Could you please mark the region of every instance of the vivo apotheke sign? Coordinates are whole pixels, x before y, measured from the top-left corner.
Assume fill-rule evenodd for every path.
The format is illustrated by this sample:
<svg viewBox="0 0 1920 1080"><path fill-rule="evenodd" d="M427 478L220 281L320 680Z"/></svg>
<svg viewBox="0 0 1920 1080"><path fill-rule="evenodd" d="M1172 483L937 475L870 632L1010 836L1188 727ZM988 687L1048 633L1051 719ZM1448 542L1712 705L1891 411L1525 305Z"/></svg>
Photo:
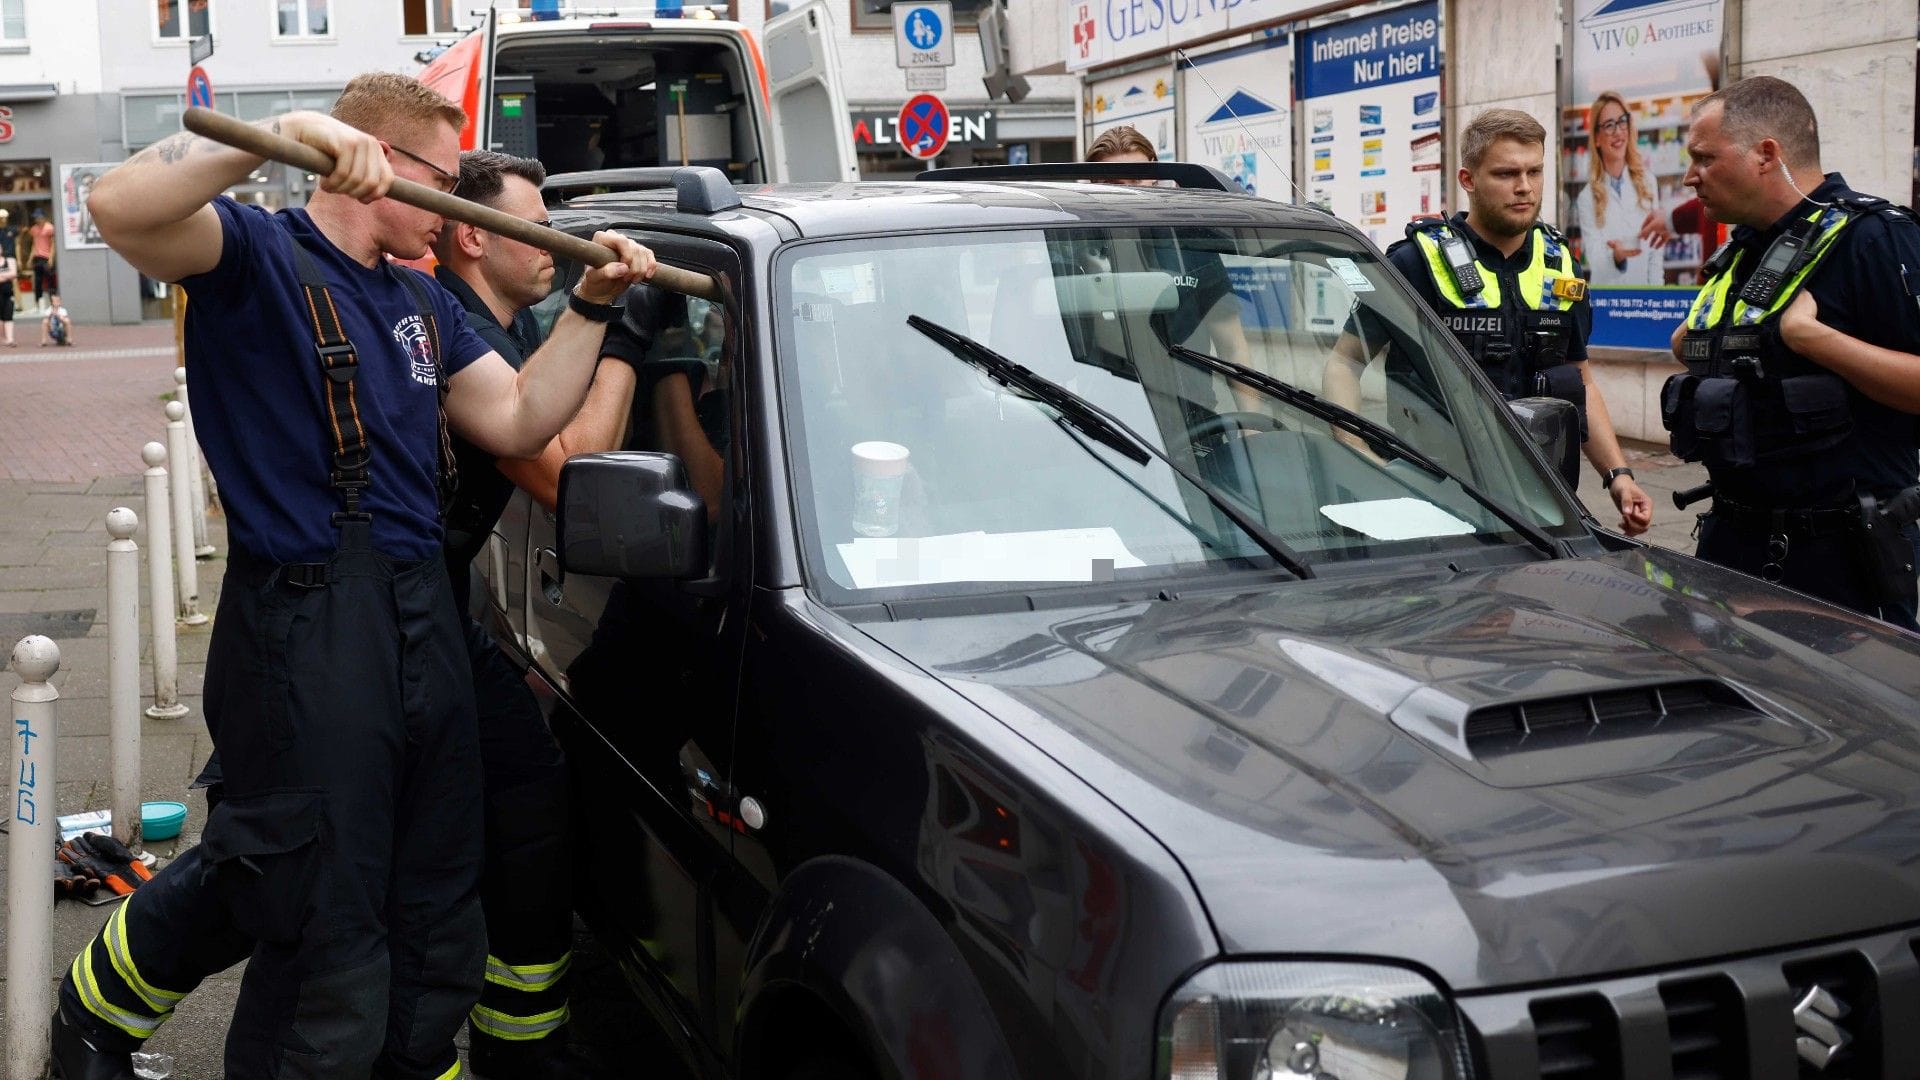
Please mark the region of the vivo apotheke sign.
<svg viewBox="0 0 1920 1080"><path fill-rule="evenodd" d="M1076 71L1144 55L1163 53L1175 46L1285 18L1324 4L1326 0L1066 0L1062 10L1066 69Z"/></svg>

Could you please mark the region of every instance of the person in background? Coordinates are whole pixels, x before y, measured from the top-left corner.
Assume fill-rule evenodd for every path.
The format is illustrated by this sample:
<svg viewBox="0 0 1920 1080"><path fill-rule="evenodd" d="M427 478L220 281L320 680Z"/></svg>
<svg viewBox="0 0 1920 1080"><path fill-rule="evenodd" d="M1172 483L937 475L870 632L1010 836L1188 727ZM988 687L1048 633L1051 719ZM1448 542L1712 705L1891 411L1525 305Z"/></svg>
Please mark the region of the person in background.
<svg viewBox="0 0 1920 1080"><path fill-rule="evenodd" d="M54 293L49 295L41 320L41 336L38 346L71 346L75 344L71 319L58 294ZM6 327L8 345L12 345L12 323L8 320Z"/></svg>
<svg viewBox="0 0 1920 1080"><path fill-rule="evenodd" d="M1183 345L1244 366L1253 366L1252 352L1240 317L1240 305L1220 254L1177 241L1165 231L1151 231L1143 239L1157 268L1173 276L1178 302L1175 310L1166 314L1161 328L1169 344ZM1120 125L1103 131L1088 148L1087 161L1095 163L1151 163L1159 160L1151 140L1131 125ZM1240 408L1260 412L1263 397L1256 391L1237 382L1231 384ZM1156 186L1154 179L1112 181L1131 186Z"/></svg>
<svg viewBox="0 0 1920 1080"><path fill-rule="evenodd" d="M15 310L15 284L18 274L18 263L9 249L0 241L0 333L4 334L3 343L5 347L16 347L14 322ZM0 211L0 233L4 232L4 211Z"/></svg>
<svg viewBox="0 0 1920 1080"><path fill-rule="evenodd" d="M30 252L30 266L33 272L33 287L37 307L45 308L47 297L54 293L58 287L55 265L55 230L43 211L36 211L32 225L27 230L31 247Z"/></svg>
<svg viewBox="0 0 1920 1080"><path fill-rule="evenodd" d="M1657 234L1643 224L1658 201L1651 174L1637 146L1633 117L1619 93L1607 90L1597 97L1590 110L1591 182L1574 198L1573 219L1580 232L1592 282L1596 285L1656 286L1664 284L1664 250Z"/></svg>

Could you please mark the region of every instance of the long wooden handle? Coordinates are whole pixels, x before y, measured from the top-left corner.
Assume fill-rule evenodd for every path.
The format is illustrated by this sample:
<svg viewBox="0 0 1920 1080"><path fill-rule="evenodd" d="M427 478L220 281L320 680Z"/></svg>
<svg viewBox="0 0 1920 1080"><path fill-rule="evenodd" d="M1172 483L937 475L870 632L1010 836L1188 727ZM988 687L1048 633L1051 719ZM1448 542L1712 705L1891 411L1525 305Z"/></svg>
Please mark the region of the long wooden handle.
<svg viewBox="0 0 1920 1080"><path fill-rule="evenodd" d="M613 260L612 252L604 246L396 176L387 193L388 198L534 246L595 268ZM247 152L322 176L332 173L336 163L324 151L250 125L235 118L201 107L192 107L183 114L183 126L194 133ZM650 283L670 291L718 302L724 299L719 285L709 274L658 263Z"/></svg>

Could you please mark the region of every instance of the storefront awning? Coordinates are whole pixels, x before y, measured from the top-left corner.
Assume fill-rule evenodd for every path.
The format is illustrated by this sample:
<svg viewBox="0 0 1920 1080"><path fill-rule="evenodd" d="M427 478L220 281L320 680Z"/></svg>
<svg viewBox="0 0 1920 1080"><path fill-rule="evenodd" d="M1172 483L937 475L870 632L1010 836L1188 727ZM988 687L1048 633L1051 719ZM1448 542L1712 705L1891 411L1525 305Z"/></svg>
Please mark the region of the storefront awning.
<svg viewBox="0 0 1920 1080"><path fill-rule="evenodd" d="M0 103L47 100L58 96L57 84L47 83L45 84L0 84Z"/></svg>

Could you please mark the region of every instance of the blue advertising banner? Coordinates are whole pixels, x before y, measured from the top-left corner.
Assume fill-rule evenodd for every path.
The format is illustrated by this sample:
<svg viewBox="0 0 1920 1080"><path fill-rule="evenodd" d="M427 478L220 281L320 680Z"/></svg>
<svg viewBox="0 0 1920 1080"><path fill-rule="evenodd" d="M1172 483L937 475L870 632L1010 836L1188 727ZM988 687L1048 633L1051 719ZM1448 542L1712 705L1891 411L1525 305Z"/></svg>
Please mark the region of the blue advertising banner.
<svg viewBox="0 0 1920 1080"><path fill-rule="evenodd" d="M1301 33L1300 58L1303 97L1324 97L1413 79L1437 77L1439 73L1438 5L1430 1Z"/></svg>
<svg viewBox="0 0 1920 1080"><path fill-rule="evenodd" d="M1445 213L1451 184L1444 179L1438 4L1428 1L1321 27L1299 35L1296 71L1309 125L1306 200L1359 227L1378 247L1400 239L1408 222L1418 216Z"/></svg>
<svg viewBox="0 0 1920 1080"><path fill-rule="evenodd" d="M1672 332L1685 320L1698 289L1693 286L1635 288L1625 287L1593 288L1588 293L1593 319L1590 345L1665 350L1670 349Z"/></svg>

